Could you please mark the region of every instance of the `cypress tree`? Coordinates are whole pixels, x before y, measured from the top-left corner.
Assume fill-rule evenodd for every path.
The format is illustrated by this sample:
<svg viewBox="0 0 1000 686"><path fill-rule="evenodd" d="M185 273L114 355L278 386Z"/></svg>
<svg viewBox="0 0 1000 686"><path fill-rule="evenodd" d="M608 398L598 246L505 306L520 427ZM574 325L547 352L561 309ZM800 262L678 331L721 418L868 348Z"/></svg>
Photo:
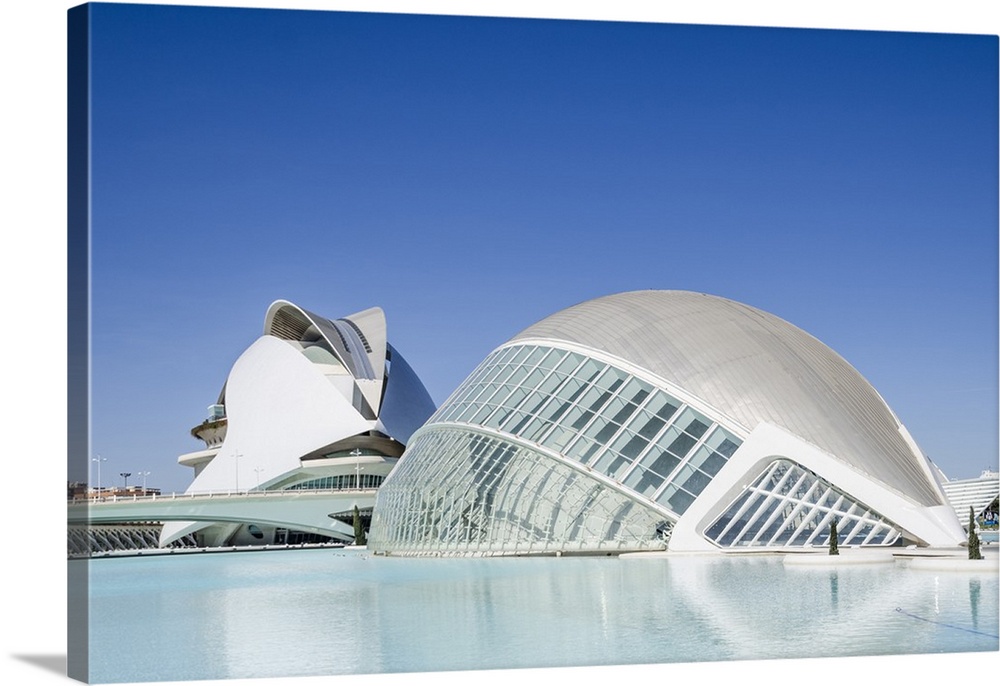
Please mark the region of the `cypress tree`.
<svg viewBox="0 0 1000 686"><path fill-rule="evenodd" d="M969 520L968 529L969 533L968 542L968 558L971 560L983 560L980 549L980 541L975 529L975 514L972 506L969 507Z"/></svg>
<svg viewBox="0 0 1000 686"><path fill-rule="evenodd" d="M835 520L831 522L829 540L829 555L839 555L837 525Z"/></svg>
<svg viewBox="0 0 1000 686"><path fill-rule="evenodd" d="M354 530L355 544L361 546L366 545L366 538L362 524L359 508L355 504L353 512L353 526Z"/></svg>

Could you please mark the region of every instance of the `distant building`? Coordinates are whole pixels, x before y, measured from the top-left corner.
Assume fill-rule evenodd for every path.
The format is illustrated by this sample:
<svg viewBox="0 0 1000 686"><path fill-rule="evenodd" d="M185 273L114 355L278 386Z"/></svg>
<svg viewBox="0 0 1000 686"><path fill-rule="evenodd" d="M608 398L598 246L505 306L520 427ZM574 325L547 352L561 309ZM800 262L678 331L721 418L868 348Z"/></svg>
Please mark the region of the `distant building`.
<svg viewBox="0 0 1000 686"><path fill-rule="evenodd" d="M723 298L681 291L639 291L600 298L563 310L531 326L491 353L411 439L401 460L378 493L367 547L375 552L396 555L510 555L568 553L606 554L640 550L711 551L825 547L834 521L840 546L956 546L964 540L963 530L927 458L874 388L835 352L805 332L766 312Z"/></svg>
<svg viewBox="0 0 1000 686"><path fill-rule="evenodd" d="M117 497L141 497L161 495L160 489L140 486L114 487L90 488L86 482L68 482L68 500L89 500Z"/></svg>
<svg viewBox="0 0 1000 686"><path fill-rule="evenodd" d="M998 496L1000 496L1000 473L990 470L984 470L979 477L968 479L953 480L942 483L944 490L960 522L967 530L970 507L980 527L994 530L998 525Z"/></svg>
<svg viewBox="0 0 1000 686"><path fill-rule="evenodd" d="M86 500L88 496L88 484L85 482L68 482L68 500Z"/></svg>
<svg viewBox="0 0 1000 686"><path fill-rule="evenodd" d="M367 523L376 490L395 465L412 434L435 410L429 394L401 354L387 340L383 310L374 308L335 320L327 319L281 299L268 307L262 334L235 363L216 402L209 406L208 417L190 432L205 443L205 449L179 456L179 463L193 468L195 476L186 493L337 490L357 492L349 504L358 506ZM165 522L159 540L161 547L193 534L200 545L288 543L317 540L353 542L352 509L341 505L316 520L297 522L308 535L296 529L294 520L282 527L248 520L236 522L209 521Z"/></svg>

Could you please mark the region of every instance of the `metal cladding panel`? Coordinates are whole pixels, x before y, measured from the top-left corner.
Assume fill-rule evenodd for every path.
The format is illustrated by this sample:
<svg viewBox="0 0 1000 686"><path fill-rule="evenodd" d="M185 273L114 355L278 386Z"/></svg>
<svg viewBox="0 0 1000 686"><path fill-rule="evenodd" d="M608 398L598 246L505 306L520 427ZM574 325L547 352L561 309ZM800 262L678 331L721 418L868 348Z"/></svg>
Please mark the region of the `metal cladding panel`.
<svg viewBox="0 0 1000 686"><path fill-rule="evenodd" d="M387 327L384 313L381 308L373 307L358 313L342 318L351 324L356 330L367 346L366 350L370 364L376 379L382 379L384 370L387 341Z"/></svg>
<svg viewBox="0 0 1000 686"><path fill-rule="evenodd" d="M772 423L795 434L918 503L930 506L944 504L943 497L927 473L926 458L914 452L900 430L899 421L871 385L849 364L817 339L779 318L743 304L710 295L680 291L637 291L602 297L563 310L520 332L511 342L530 339L564 341L599 350L639 366L689 392L751 431L761 420Z"/></svg>
<svg viewBox="0 0 1000 686"><path fill-rule="evenodd" d="M388 346L391 362L391 368L387 379L379 416L379 421L386 433L402 443L407 443L411 435L422 426L435 410L434 402L419 378L400 353L393 346Z"/></svg>

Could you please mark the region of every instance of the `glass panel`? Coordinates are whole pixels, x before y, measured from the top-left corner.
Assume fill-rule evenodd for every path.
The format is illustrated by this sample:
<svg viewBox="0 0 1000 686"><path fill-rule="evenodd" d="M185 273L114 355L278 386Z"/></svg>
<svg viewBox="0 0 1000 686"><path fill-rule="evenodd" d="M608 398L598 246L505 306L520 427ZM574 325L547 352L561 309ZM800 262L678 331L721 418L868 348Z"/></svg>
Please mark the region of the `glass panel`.
<svg viewBox="0 0 1000 686"><path fill-rule="evenodd" d="M525 413L518 411L514 411L509 414L501 424L501 428L509 433L516 433L512 428L527 421L528 417Z"/></svg>
<svg viewBox="0 0 1000 686"><path fill-rule="evenodd" d="M536 440L536 438L543 431L551 425L551 424L537 417L529 422L522 430L518 432L519 436L527 440Z"/></svg>
<svg viewBox="0 0 1000 686"><path fill-rule="evenodd" d="M612 449L628 458L630 462L635 460L642 452L649 443L644 437L633 434L627 431L623 431L622 433L615 441Z"/></svg>
<svg viewBox="0 0 1000 686"><path fill-rule="evenodd" d="M580 398L579 404L594 411L599 411L606 401L611 397L611 393L592 386Z"/></svg>
<svg viewBox="0 0 1000 686"><path fill-rule="evenodd" d="M664 481L664 477L644 469L641 466L634 469L629 475L625 482L627 486L649 498Z"/></svg>
<svg viewBox="0 0 1000 686"><path fill-rule="evenodd" d="M527 375L529 370L525 367L519 366L513 369L509 377L504 382L513 385L519 385Z"/></svg>
<svg viewBox="0 0 1000 686"><path fill-rule="evenodd" d="M590 464L595 457L600 454L602 448L601 444L595 443L591 443L580 456L580 461L586 464Z"/></svg>
<svg viewBox="0 0 1000 686"><path fill-rule="evenodd" d="M706 445L702 445L694 454L689 461L688 464L694 467L700 467L704 462L712 453L711 449Z"/></svg>
<svg viewBox="0 0 1000 686"><path fill-rule="evenodd" d="M595 444L590 440L580 435L575 442L571 446L564 454L579 461L583 462L582 456L585 454L590 454L590 450Z"/></svg>
<svg viewBox="0 0 1000 686"><path fill-rule="evenodd" d="M737 439L728 437L722 441L716 451L727 458L730 458L737 450L740 444Z"/></svg>
<svg viewBox="0 0 1000 686"><path fill-rule="evenodd" d="M493 382L502 383L507 380L515 368L506 364L505 366L497 367L494 372L491 373L484 376L481 382Z"/></svg>
<svg viewBox="0 0 1000 686"><path fill-rule="evenodd" d="M811 489L815 488L817 481L814 477L801 480L795 492L792 496L799 500L805 499Z"/></svg>
<svg viewBox="0 0 1000 686"><path fill-rule="evenodd" d="M694 437L699 438L703 435L711 423L711 421L690 407L687 407L676 421L675 425L679 427Z"/></svg>
<svg viewBox="0 0 1000 686"><path fill-rule="evenodd" d="M628 377L627 373L612 367L608 367L595 384L595 385L603 389L613 391L620 387Z"/></svg>
<svg viewBox="0 0 1000 686"><path fill-rule="evenodd" d="M607 451L594 463L593 468L597 471L615 479L619 479L631 462L620 455L611 451Z"/></svg>
<svg viewBox="0 0 1000 686"><path fill-rule="evenodd" d="M716 452L714 452L707 456L701 466L701 469L710 475L714 477L727 461L722 455Z"/></svg>
<svg viewBox="0 0 1000 686"><path fill-rule="evenodd" d="M701 493L707 484L711 481L711 477L699 470L695 470L684 482L682 485L684 489L696 495Z"/></svg>
<svg viewBox="0 0 1000 686"><path fill-rule="evenodd" d="M544 370L534 369L528 375L521 383L519 384L526 388L533 389L539 385L545 379L547 374Z"/></svg>
<svg viewBox="0 0 1000 686"><path fill-rule="evenodd" d="M664 477L668 476L680 462L678 458L667 452L662 450L652 450L642 461L643 466Z"/></svg>
<svg viewBox="0 0 1000 686"><path fill-rule="evenodd" d="M582 382L572 377L571 376L557 392L559 398L567 400L576 400L583 391L585 387Z"/></svg>
<svg viewBox="0 0 1000 686"><path fill-rule="evenodd" d="M561 453L565 447L574 436L576 436L576 432L557 426L552 432L544 441L545 445Z"/></svg>
<svg viewBox="0 0 1000 686"><path fill-rule="evenodd" d="M847 545L859 545L865 542L866 539L874 527L872 523L866 522L863 525L855 531L849 532L852 534L850 539L847 543Z"/></svg>
<svg viewBox="0 0 1000 686"><path fill-rule="evenodd" d="M527 357L523 363L526 366L536 366L550 350L546 348L532 347Z"/></svg>
<svg viewBox="0 0 1000 686"><path fill-rule="evenodd" d="M675 512L682 515L694 500L694 496L691 495L682 490L677 490L670 498L668 501L669 507Z"/></svg>
<svg viewBox="0 0 1000 686"><path fill-rule="evenodd" d="M621 391L620 395L628 401L637 405L642 403L649 395L653 389L651 385L643 381L632 377Z"/></svg>
<svg viewBox="0 0 1000 686"><path fill-rule="evenodd" d="M483 405L479 411L470 419L470 423L481 423L494 411L496 406L492 405Z"/></svg>
<svg viewBox="0 0 1000 686"><path fill-rule="evenodd" d="M612 422L606 422L602 420L597 420L587 429L586 434L602 444L607 444L621 427L617 424Z"/></svg>
<svg viewBox="0 0 1000 686"><path fill-rule="evenodd" d="M534 415L541 409L550 398L547 394L542 393L538 391L533 391L526 400L522 403L518 409L529 414Z"/></svg>
<svg viewBox="0 0 1000 686"><path fill-rule="evenodd" d="M495 364L506 362L513 358L519 350L524 349L520 346L511 346L495 353L491 356Z"/></svg>
<svg viewBox="0 0 1000 686"><path fill-rule="evenodd" d="M646 408L650 411L655 414L666 423L675 414L681 403L662 392L658 392Z"/></svg>
<svg viewBox="0 0 1000 686"><path fill-rule="evenodd" d="M518 346L515 353L509 360L512 364L520 364L536 349L532 346Z"/></svg>
<svg viewBox="0 0 1000 686"><path fill-rule="evenodd" d="M587 423L595 416L594 412L587 410L582 410L578 408L572 410L570 414L578 413L578 416L572 420L571 427L577 431L582 430ZM565 423L570 423L570 418L568 417Z"/></svg>
<svg viewBox="0 0 1000 686"><path fill-rule="evenodd" d="M668 450L682 459L695 444L697 440L685 433L682 433L674 439L668 447Z"/></svg>
<svg viewBox="0 0 1000 686"><path fill-rule="evenodd" d="M469 399L481 402L489 401L498 391L501 398L505 396L509 393L509 387L502 386L498 384L494 384L486 384L477 388L480 392L474 395L470 395Z"/></svg>
<svg viewBox="0 0 1000 686"><path fill-rule="evenodd" d="M551 394L560 384L564 380L564 376L555 372L550 372L549 376L545 379L539 387L539 391L542 392Z"/></svg>
<svg viewBox="0 0 1000 686"><path fill-rule="evenodd" d="M555 369L566 353L560 350L552 349L547 349L547 354L539 364L540 367L550 370Z"/></svg>
<svg viewBox="0 0 1000 686"><path fill-rule="evenodd" d="M510 391L507 396L503 398L499 404L511 409L516 409L530 393L524 389L519 387L515 388L509 387L504 387Z"/></svg>
<svg viewBox="0 0 1000 686"><path fill-rule="evenodd" d="M610 418L618 423L623 423L623 419L631 415L631 410L626 410L623 415L623 409L630 406L626 405L625 401L618 397L612 397L607 403L602 412L603 416Z"/></svg>
<svg viewBox="0 0 1000 686"><path fill-rule="evenodd" d="M576 372L576 376L581 379L590 382L597 378L600 372L604 369L605 365L594 360L588 358L581 368Z"/></svg>
<svg viewBox="0 0 1000 686"><path fill-rule="evenodd" d="M641 412L635 417L629 427L650 440L655 437L665 424L663 420L658 417L649 414L645 412Z"/></svg>
<svg viewBox="0 0 1000 686"><path fill-rule="evenodd" d="M551 399L542 410L538 414L551 421L558 421L572 406L570 402L562 400L557 396Z"/></svg>
<svg viewBox="0 0 1000 686"><path fill-rule="evenodd" d="M558 364L557 371L564 374L571 374L579 365L583 358L581 355L572 352L567 354L563 360Z"/></svg>
<svg viewBox="0 0 1000 686"><path fill-rule="evenodd" d="M748 489L743 491L724 513L705 531L705 535L710 539L719 542L718 538L727 527L753 492ZM739 530L740 526L738 523L733 528Z"/></svg>

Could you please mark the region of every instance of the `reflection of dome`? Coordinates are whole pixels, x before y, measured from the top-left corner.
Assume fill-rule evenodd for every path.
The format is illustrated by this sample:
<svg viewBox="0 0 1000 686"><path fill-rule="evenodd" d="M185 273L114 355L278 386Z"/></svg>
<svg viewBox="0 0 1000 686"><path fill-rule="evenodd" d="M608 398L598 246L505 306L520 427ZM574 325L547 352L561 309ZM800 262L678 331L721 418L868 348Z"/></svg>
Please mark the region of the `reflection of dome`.
<svg viewBox="0 0 1000 686"><path fill-rule="evenodd" d="M385 317L381 309L374 308L336 320L325 319L285 301L274 302L266 313L263 334L235 362L218 401L226 414L195 429L206 442L208 449L181 456L178 461L195 469L195 477L186 492L265 490L270 491L297 491L313 489L350 489L369 492L358 496L366 513L372 503L372 492L392 469L410 436L434 410L431 398L403 357L387 342ZM276 530L262 532L260 526L203 522L169 522L164 525L161 546L197 530L208 544L219 545L239 540L271 542ZM322 522L301 522L303 532L329 531L330 537L353 541L353 526L324 514ZM207 426L216 427L211 444L205 436Z"/></svg>
<svg viewBox="0 0 1000 686"><path fill-rule="evenodd" d="M934 476L934 470L877 392L850 365L819 341L775 316L723 298L679 291L641 291L603 297L563 310L527 328L490 355L413 438L403 460L378 495L369 547L394 554L433 552L496 554L641 550L667 546L673 550L826 545L831 522L836 521L841 545L890 545L901 541L954 546L963 535Z"/></svg>

